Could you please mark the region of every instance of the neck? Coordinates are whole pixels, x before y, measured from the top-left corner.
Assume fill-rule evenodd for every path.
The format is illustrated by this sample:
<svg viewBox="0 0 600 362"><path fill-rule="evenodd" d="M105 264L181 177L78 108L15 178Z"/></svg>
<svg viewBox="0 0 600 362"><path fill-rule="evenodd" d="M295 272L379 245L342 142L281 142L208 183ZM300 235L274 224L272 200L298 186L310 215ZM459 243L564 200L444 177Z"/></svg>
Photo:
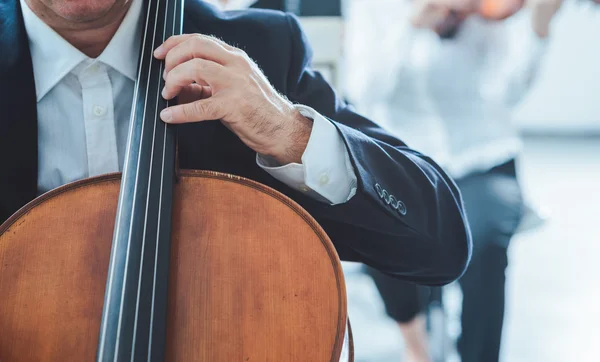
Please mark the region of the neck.
<svg viewBox="0 0 600 362"><path fill-rule="evenodd" d="M30 9L43 21L47 24L64 39L87 56L91 58L97 58L104 50L108 45L119 27L131 5L131 1L127 1L120 6L114 6L108 10L106 14L98 18L92 19L66 19L59 16L41 2L33 0L25 0Z"/></svg>
<svg viewBox="0 0 600 362"><path fill-rule="evenodd" d="M55 29L59 35L90 58L97 58L103 52L118 29L122 19L121 17L118 22L111 23L104 27L73 31L69 29Z"/></svg>

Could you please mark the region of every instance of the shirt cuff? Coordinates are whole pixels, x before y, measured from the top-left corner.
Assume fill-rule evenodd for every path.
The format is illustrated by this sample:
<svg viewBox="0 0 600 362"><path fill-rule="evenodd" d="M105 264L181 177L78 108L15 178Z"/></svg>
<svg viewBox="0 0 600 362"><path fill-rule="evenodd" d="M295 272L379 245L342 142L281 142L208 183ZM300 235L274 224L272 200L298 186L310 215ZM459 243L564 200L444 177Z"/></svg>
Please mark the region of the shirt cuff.
<svg viewBox="0 0 600 362"><path fill-rule="evenodd" d="M279 164L273 157L257 154L256 163L272 176L287 185L316 199L333 205L347 202L356 194L357 179L348 152L340 134L331 122L310 107L299 105L294 106L303 116L313 120L313 125L310 137L305 151L301 159L303 164L293 163L285 165Z"/></svg>

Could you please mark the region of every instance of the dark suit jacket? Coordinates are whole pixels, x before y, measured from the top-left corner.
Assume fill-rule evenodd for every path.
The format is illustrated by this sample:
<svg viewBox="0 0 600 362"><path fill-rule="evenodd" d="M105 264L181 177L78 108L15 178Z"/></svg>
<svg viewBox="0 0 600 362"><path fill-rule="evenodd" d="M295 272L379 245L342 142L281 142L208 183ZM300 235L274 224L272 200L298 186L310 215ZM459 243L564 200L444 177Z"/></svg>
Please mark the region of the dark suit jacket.
<svg viewBox="0 0 600 362"><path fill-rule="evenodd" d="M207 169L235 174L259 181L288 195L304 207L324 228L332 240L342 260L361 261L387 273L409 281L434 285L447 283L459 277L466 267L471 253L470 237L460 195L454 183L431 159L414 151L371 121L357 114L340 99L324 79L310 68L311 50L296 18L285 13L264 10L224 13L199 0L186 0L184 32L211 34L245 50L257 63L277 90L294 102L310 106L332 121L345 141L358 179L358 192L350 201L342 205L332 206L310 199L273 178L256 165L255 153L219 122L205 122L181 126L179 134L180 167L185 168ZM36 97L31 58L18 0L0 0L0 222L4 220L36 196L38 155Z"/></svg>

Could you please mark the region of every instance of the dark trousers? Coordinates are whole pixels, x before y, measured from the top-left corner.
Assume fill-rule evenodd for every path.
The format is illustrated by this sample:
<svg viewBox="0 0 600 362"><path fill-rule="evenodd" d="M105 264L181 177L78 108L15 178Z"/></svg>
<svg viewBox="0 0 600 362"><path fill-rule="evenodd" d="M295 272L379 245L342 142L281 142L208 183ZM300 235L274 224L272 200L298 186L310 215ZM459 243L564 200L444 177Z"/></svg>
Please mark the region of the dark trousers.
<svg viewBox="0 0 600 362"><path fill-rule="evenodd" d="M495 362L499 360L499 355L505 304L505 270L508 264L507 249L503 247L491 244L480 250L480 254L473 261L472 266L459 282L463 293L463 299L461 319L462 332L457 344L458 351L461 357L462 362Z"/></svg>
<svg viewBox="0 0 600 362"><path fill-rule="evenodd" d="M507 249L521 218L522 206L521 190L517 181L514 160L484 173L470 175L457 181L462 194L470 225L474 244L472 260L467 270L459 282L463 295L461 322L462 332L457 346L462 362L498 362L503 323L505 299L505 272L508 264ZM395 279L369 268L368 272L373 278L380 292L388 313L390 317L400 322L408 322L427 308L429 288L421 287Z"/></svg>

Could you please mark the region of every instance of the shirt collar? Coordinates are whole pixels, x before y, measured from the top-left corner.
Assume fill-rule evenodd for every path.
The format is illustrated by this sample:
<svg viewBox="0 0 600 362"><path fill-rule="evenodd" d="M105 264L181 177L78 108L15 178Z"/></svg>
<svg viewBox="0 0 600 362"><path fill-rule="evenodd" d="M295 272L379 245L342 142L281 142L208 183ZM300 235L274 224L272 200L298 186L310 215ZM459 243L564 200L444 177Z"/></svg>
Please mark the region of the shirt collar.
<svg viewBox="0 0 600 362"><path fill-rule="evenodd" d="M130 0L134 2L124 18L120 26L108 45L98 59L104 63L110 66L133 81L137 79L138 60L140 52L142 28L142 10L143 0Z"/></svg>
<svg viewBox="0 0 600 362"><path fill-rule="evenodd" d="M24 24L28 35L32 59L37 98L38 102L57 84L79 64L85 60L92 60L65 40L37 16L28 6L24 0L20 0L23 14ZM141 38L141 24L142 0L133 0L132 5L115 34L103 52L96 60L106 64L125 76L135 81L137 76L137 68Z"/></svg>

